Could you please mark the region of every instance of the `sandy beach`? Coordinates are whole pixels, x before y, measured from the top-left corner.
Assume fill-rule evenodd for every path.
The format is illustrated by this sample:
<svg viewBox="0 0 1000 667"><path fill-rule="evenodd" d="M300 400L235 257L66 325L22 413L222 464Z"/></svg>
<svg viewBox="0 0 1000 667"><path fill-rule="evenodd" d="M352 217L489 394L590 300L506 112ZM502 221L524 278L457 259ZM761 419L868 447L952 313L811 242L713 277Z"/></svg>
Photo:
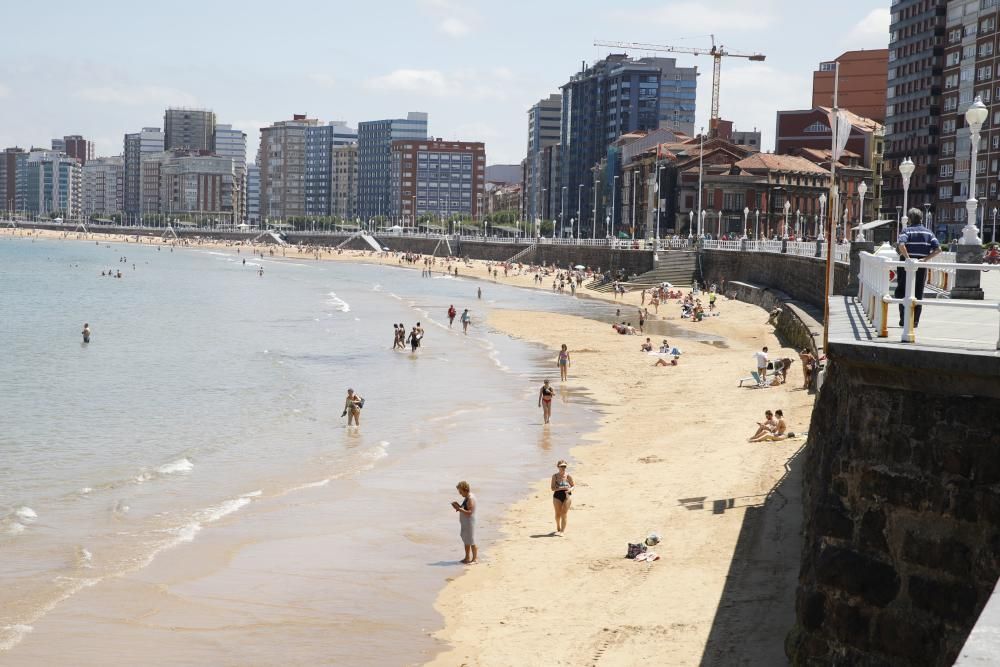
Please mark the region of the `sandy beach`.
<svg viewBox="0 0 1000 667"><path fill-rule="evenodd" d="M569 470L578 484L565 536L555 537L549 476L556 468L539 470L535 490L506 511L500 543L481 546L481 563L467 568L442 591L436 604L445 626L434 634L444 648L431 665L519 665L543 662L562 665L703 664L784 664L783 637L792 624L799 553L799 513L794 457L806 442L803 437L776 443L747 443L765 409L783 409L790 429L799 434L808 427L813 398L801 388L802 373L795 350L783 349L761 308L719 298L721 315L698 323L681 319L678 304L661 305L659 319L682 330L700 332L718 340L698 342L679 337L669 341L684 350L678 366L653 367L656 357L638 351L644 336L619 336L607 324L570 315L508 311L496 312L488 323L499 331L552 349L552 379L558 391L552 418L558 423L561 401L583 393L601 404L604 414L600 429L575 446ZM754 366L752 353L769 345L771 358L795 358L787 385L763 390L736 386ZM302 253L295 249L258 246L279 256L400 265L399 258L356 251ZM662 537L655 563L625 560L626 546L655 531ZM566 392L561 392L554 357L563 342L573 357ZM488 280L486 262L454 262L462 276ZM504 278L502 268L496 282L538 288L529 272ZM629 314L639 307L640 294L632 292L619 301ZM90 235L90 241L123 241L124 237ZM232 243L200 244L237 253ZM610 299L607 295L582 290L580 296ZM59 232L37 232L41 237L62 238ZM23 234L27 231L3 229L0 234Z"/></svg>

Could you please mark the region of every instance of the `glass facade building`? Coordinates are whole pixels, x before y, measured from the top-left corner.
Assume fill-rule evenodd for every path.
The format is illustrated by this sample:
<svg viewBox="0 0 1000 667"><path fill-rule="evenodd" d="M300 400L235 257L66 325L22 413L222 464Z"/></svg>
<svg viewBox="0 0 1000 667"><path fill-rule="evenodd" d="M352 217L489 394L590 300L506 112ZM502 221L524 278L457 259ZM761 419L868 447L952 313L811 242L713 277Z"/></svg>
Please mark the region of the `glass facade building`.
<svg viewBox="0 0 1000 667"><path fill-rule="evenodd" d="M333 216L333 205L331 193L332 162L333 148L356 143L359 133L342 121L334 121L327 124L307 128L305 150L305 211L307 216Z"/></svg>
<svg viewBox="0 0 1000 667"><path fill-rule="evenodd" d="M395 119L361 122L358 129L358 215L363 219L369 219L381 215L388 215L391 208L391 184L392 172L391 149L393 141L409 139L416 140L427 140L428 114L421 112L408 112L406 119Z"/></svg>

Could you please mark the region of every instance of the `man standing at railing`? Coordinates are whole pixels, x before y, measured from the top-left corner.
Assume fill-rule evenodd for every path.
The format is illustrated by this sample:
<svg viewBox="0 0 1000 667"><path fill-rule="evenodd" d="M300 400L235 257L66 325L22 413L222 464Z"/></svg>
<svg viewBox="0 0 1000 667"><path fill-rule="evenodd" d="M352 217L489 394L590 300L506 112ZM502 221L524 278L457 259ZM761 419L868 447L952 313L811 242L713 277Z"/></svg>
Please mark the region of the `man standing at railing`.
<svg viewBox="0 0 1000 667"><path fill-rule="evenodd" d="M911 208L907 213L908 226L904 228L897 241L897 250L901 258L905 260L912 258L921 262L926 262L941 252L940 245L936 237L928 228L923 225L923 215L921 210L917 208ZM894 298L905 298L907 276L905 268L898 267L897 284L894 294ZM921 300L923 296L927 270L923 268L916 271L914 293L916 299ZM922 307L917 305L914 313L913 326L918 327ZM903 326L905 304L899 304L899 325Z"/></svg>

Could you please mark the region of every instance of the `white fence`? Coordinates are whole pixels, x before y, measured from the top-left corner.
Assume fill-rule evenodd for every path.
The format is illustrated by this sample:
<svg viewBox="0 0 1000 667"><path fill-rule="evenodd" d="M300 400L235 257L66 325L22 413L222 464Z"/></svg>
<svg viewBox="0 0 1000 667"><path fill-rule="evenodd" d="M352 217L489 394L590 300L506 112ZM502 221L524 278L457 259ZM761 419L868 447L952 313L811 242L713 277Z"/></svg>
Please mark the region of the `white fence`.
<svg viewBox="0 0 1000 667"><path fill-rule="evenodd" d="M901 342L908 343L916 342L914 322L915 307L953 308L995 312L1000 316L1000 302L981 301L961 299L916 299L915 294L916 279L906 280L904 297L896 298L890 291L890 271L897 271L899 267L905 268L908 276L916 276L918 269L928 269L928 274L932 271L953 273L957 270L1000 271L1000 265L978 264L965 264L938 261L922 262L882 256L862 251L860 255L859 288L858 300L867 318L879 337L888 337L889 304L903 304L904 308ZM1000 321L998 321L998 334L995 348L1000 350Z"/></svg>
<svg viewBox="0 0 1000 667"><path fill-rule="evenodd" d="M816 257L825 258L826 249L823 241L807 241L753 240L705 240L701 242L703 248L716 250L779 253L808 257ZM846 242L834 245L834 262L849 264L850 256L850 243ZM819 252L817 255L817 246L819 246Z"/></svg>

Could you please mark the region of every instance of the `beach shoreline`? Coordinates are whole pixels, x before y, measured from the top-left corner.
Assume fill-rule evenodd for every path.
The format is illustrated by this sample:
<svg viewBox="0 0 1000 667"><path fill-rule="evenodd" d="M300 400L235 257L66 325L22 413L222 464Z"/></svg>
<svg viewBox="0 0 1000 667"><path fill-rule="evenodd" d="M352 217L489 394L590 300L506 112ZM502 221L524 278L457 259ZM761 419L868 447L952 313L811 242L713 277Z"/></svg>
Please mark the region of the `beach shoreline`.
<svg viewBox="0 0 1000 667"><path fill-rule="evenodd" d="M653 359L637 351L642 337L617 336L607 325L578 316L512 311L496 312L487 324L510 336L543 346L553 354L552 379L559 377L553 358L560 342L568 342L573 359L568 385L595 398L604 414L597 429L572 448L572 472L579 486L566 537L550 537L552 508L545 470L530 494L503 510L500 531L504 538L484 551L484 563L469 568L439 591L435 605L444 625L432 634L442 648L429 664L522 664L545 652L554 664L631 663L637 652L669 651L671 664L700 664L715 633L713 626L747 511L761 505L775 487L804 441L747 445L745 432L767 407L785 407L794 431L806 428L813 400L804 392L788 391L799 384L801 369L795 364L788 386L735 392L735 374L749 375L751 352L767 343L775 353L796 358L793 350L781 350L760 308L720 298L723 316L696 324L673 317L674 303L661 307L662 321L725 339L725 347L684 341L685 350L678 367L652 368ZM623 559L626 543L639 539L652 529L664 537L661 560L647 565ZM422 266L360 251L318 252L317 259L417 268ZM488 293L487 262L457 260L461 278L478 278ZM527 272L495 279L499 283L548 291ZM616 300L588 290L580 295L638 310L638 292ZM653 590L668 595L675 618L657 604L647 604L640 596ZM232 243L177 244L190 249L219 249L237 254ZM630 602L620 599L637 581L651 589ZM793 608L775 608L773 637ZM41 238L72 239L80 235L30 230ZM121 236L93 234L78 240L124 242ZM774 642L767 642L758 655L767 661L776 657ZM782 541L774 559L797 558ZM309 259L307 254L285 250L286 259ZM719 513L704 504L733 501ZM678 580L690 581L691 591L676 591ZM705 430L719 437L719 443L705 443ZM701 498L701 510L679 501ZM706 528L703 515L720 519ZM790 594L786 580L781 594Z"/></svg>

